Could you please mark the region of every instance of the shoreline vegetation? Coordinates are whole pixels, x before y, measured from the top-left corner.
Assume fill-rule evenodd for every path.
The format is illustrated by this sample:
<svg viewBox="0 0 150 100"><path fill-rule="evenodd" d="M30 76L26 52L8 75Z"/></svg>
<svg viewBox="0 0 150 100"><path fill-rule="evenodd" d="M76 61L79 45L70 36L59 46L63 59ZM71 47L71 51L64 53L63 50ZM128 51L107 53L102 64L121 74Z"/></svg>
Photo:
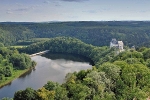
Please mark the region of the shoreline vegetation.
<svg viewBox="0 0 150 100"><path fill-rule="evenodd" d="M1 47L0 50L0 88L8 84L12 84L10 83L15 79L19 77L30 70L35 67L36 63L37 62L32 61L29 55L28 55L24 53L19 53L17 49L15 48L11 48Z"/></svg>
<svg viewBox="0 0 150 100"><path fill-rule="evenodd" d="M11 82L18 78L22 76L28 72L34 69L36 65L32 67L24 70L15 70L15 71L11 77L7 77L5 81L1 82L0 83L0 89L5 86L11 84Z"/></svg>
<svg viewBox="0 0 150 100"><path fill-rule="evenodd" d="M70 73L67 74L65 78L65 83L61 84L59 84L56 82L49 81L41 88L37 90L35 90L31 88L26 88L25 90L21 90L17 91L14 95L14 100L18 100L26 98L27 99L31 99L36 100L34 99L47 100L61 100L77 100L81 99L83 100L87 99L94 100L130 100L136 99L141 100L145 99L150 96L150 68L150 48L143 47L135 49L128 49L118 54L116 54L116 48L110 48L106 46L104 47L100 47L94 46L90 44L87 44L75 38L67 37L59 37L55 38L52 38L48 41L35 44L33 44L25 48L21 48L17 50L20 52L31 54L35 52L43 51L44 50L48 50L52 52L73 53L85 56L89 58L94 61L95 67L89 70L82 70L78 72Z"/></svg>

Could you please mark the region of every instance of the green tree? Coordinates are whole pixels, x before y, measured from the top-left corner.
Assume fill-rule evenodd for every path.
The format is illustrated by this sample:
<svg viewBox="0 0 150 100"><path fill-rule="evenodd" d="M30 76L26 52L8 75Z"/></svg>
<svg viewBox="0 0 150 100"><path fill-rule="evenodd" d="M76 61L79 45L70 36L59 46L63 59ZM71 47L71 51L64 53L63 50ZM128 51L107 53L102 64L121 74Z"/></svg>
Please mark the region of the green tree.
<svg viewBox="0 0 150 100"><path fill-rule="evenodd" d="M14 54L10 57L9 61L10 59L10 63L12 63L14 68L19 69L23 69L21 70L31 67L31 58L28 58L30 57L25 54Z"/></svg>
<svg viewBox="0 0 150 100"><path fill-rule="evenodd" d="M84 70L82 70L78 72L76 76L77 76L77 79L82 80L84 79L82 78L85 78L87 74L88 73Z"/></svg>
<svg viewBox="0 0 150 100"><path fill-rule="evenodd" d="M116 80L120 78L120 74L121 70L120 72L121 68L120 67L111 63L105 63L99 67L99 71L101 71L105 72L106 78L110 80L110 82L108 86L106 87L108 87L111 92L112 89L113 91L116 86Z"/></svg>
<svg viewBox="0 0 150 100"><path fill-rule="evenodd" d="M91 92L90 88L87 87L87 86L80 84L69 84L68 86L69 94L68 92L68 97L72 100L84 100L90 96Z"/></svg>
<svg viewBox="0 0 150 100"><path fill-rule="evenodd" d="M146 49L143 53L144 58L145 60L150 58L150 49Z"/></svg>
<svg viewBox="0 0 150 100"><path fill-rule="evenodd" d="M77 79L76 75L72 74L74 73L69 73L65 76L65 80L67 84L71 83L75 83L76 81L76 77Z"/></svg>
<svg viewBox="0 0 150 100"><path fill-rule="evenodd" d="M91 71L93 72L88 73L86 77L87 78L82 79L84 80L83 83L91 89L91 92L90 99L97 98L102 98L100 99L105 98L105 95L107 92L111 94L111 93L114 94L111 90L110 88L112 84L110 79L107 78L105 72ZM114 95L112 95L113 97L111 98L114 98Z"/></svg>
<svg viewBox="0 0 150 100"><path fill-rule="evenodd" d="M149 68L150 66L150 59L147 59L146 62L146 64Z"/></svg>
<svg viewBox="0 0 150 100"><path fill-rule="evenodd" d="M48 81L43 87L48 90L50 90L48 91L55 90L58 86L59 88L59 84L56 82Z"/></svg>
<svg viewBox="0 0 150 100"><path fill-rule="evenodd" d="M7 67L3 70L4 72L2 73L6 76L4 77L8 77L12 76L12 71L11 67L5 66Z"/></svg>
<svg viewBox="0 0 150 100"><path fill-rule="evenodd" d="M37 90L37 100L54 100L55 92L56 91L52 91L46 90L43 86L42 88Z"/></svg>
<svg viewBox="0 0 150 100"><path fill-rule="evenodd" d="M14 100L36 100L37 96L37 95L36 91L31 88L26 88L25 90L21 90L16 92L14 95Z"/></svg>
<svg viewBox="0 0 150 100"><path fill-rule="evenodd" d="M0 43L0 47L4 47L4 44L2 43Z"/></svg>
<svg viewBox="0 0 150 100"><path fill-rule="evenodd" d="M66 89L66 88L60 86L56 88L55 91L55 98L53 99L58 100L69 100L68 96L67 98L68 92Z"/></svg>

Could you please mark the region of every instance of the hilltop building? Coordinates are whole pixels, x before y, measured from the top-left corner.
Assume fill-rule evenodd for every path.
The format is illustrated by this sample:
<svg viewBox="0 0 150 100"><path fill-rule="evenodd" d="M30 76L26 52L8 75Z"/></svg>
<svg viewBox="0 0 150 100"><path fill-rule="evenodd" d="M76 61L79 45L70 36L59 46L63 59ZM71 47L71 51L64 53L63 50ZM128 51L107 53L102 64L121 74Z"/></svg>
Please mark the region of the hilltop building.
<svg viewBox="0 0 150 100"><path fill-rule="evenodd" d="M118 47L118 41L116 39L112 39L110 43L110 48L114 47Z"/></svg>
<svg viewBox="0 0 150 100"><path fill-rule="evenodd" d="M112 39L110 43L110 48L114 47L118 49L119 53L120 52L124 51L123 47L124 45L122 41L117 41L116 39Z"/></svg>

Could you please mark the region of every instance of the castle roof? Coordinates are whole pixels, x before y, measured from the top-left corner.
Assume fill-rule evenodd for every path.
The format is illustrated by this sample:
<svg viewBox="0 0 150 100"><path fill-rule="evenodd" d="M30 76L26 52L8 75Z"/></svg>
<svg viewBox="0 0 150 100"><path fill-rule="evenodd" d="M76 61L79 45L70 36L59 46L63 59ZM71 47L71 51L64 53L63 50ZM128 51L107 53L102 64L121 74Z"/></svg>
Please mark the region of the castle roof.
<svg viewBox="0 0 150 100"><path fill-rule="evenodd" d="M118 44L118 41L116 39L112 39L111 42L113 44Z"/></svg>

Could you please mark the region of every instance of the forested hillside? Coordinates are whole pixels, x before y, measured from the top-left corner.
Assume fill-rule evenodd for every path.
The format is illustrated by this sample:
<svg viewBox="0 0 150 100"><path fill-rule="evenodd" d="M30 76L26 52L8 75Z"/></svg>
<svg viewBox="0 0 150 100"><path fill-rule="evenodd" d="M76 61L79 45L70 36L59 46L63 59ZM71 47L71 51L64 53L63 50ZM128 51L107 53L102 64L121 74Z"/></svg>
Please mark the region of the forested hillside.
<svg viewBox="0 0 150 100"><path fill-rule="evenodd" d="M104 46L106 47L99 47L88 44L85 43L80 40L75 38L65 37L55 37L57 38L52 38L49 40L45 42L36 43L28 46L29 47L18 48L19 51L24 53L31 54L42 51L47 50L49 50L49 52L65 53L69 53L81 55L91 59L95 64L99 63L103 63L114 56L114 52L109 52L114 50L112 49L107 49L108 47ZM106 56L110 55L109 56L109 57ZM102 57L104 58L101 58Z"/></svg>
<svg viewBox="0 0 150 100"><path fill-rule="evenodd" d="M23 44L26 45L33 43L33 38L49 38L61 36L74 37L83 41L83 42L97 46L104 46L108 45L112 38L116 38L118 40L122 40L126 46L131 46L135 45L136 47L141 46L149 46L150 38L150 22L144 21L103 21L101 22L67 22L47 23L12 23L0 23L0 42L1 42L5 45Z"/></svg>
<svg viewBox="0 0 150 100"><path fill-rule="evenodd" d="M21 90L15 93L14 98L14 100L37 100L35 99L42 100L131 100L135 99L140 100L145 100L149 95L150 97L150 68L149 70L150 64L150 48L143 47L138 49L138 50L131 49L125 50L125 51L118 54L115 53L115 49L111 49L106 47L101 47L93 46L89 44L87 44L77 39L73 38L61 37L56 37L58 38L53 38L48 41L40 43L34 44L25 48L20 49L20 52L25 52L30 53L40 51L46 49L46 50L50 50L50 52L59 52L79 54L90 58L94 61L95 66L91 69L86 70L82 70L78 72L70 73L67 74L65 78L66 82L62 84L59 84L54 82L48 81L44 86L37 90L35 90L31 88L26 88L25 90Z"/></svg>

